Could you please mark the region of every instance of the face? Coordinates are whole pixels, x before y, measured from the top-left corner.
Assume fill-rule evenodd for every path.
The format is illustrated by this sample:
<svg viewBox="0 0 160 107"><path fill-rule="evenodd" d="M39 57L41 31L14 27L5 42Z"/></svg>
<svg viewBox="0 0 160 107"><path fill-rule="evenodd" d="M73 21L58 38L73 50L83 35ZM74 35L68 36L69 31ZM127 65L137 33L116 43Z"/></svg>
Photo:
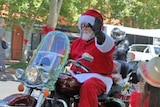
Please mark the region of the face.
<svg viewBox="0 0 160 107"><path fill-rule="evenodd" d="M113 31L113 35L116 37L122 36L119 34L121 33L114 32Z"/></svg>
<svg viewBox="0 0 160 107"><path fill-rule="evenodd" d="M93 30L92 30L88 24L84 23L83 22L81 26L82 32L82 39L83 39L87 41L93 38L94 36Z"/></svg>

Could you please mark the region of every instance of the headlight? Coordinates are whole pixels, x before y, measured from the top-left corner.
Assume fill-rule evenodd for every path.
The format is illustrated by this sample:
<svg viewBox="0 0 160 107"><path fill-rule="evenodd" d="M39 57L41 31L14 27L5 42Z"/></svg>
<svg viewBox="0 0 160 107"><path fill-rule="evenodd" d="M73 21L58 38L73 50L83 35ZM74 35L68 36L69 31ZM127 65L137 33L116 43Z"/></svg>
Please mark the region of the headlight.
<svg viewBox="0 0 160 107"><path fill-rule="evenodd" d="M34 66L30 66L26 68L26 77L28 81L28 82L32 83L36 82L36 81L38 77L38 69Z"/></svg>
<svg viewBox="0 0 160 107"><path fill-rule="evenodd" d="M18 68L16 71L16 78L18 79L22 79L24 74L25 73L23 69Z"/></svg>
<svg viewBox="0 0 160 107"><path fill-rule="evenodd" d="M41 80L43 83L47 83L48 82L50 78L50 74L46 72L43 72L41 76Z"/></svg>

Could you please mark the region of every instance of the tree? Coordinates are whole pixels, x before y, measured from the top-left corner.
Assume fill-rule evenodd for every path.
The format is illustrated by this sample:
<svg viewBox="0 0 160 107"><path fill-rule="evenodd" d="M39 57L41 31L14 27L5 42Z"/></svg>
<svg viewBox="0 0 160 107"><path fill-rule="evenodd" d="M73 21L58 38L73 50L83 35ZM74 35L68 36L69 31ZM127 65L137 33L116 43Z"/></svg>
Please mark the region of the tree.
<svg viewBox="0 0 160 107"><path fill-rule="evenodd" d="M64 18L62 19L66 21L64 22L69 22L65 24L68 25L76 26L77 24L78 19L82 13L88 9L95 9L102 13L102 14L105 18L105 13L107 13L108 9L107 10L108 2L107 0L99 0L101 1L93 0L77 0L79 1L71 0L64 0L63 5L62 3L62 8L60 13L60 17L61 16Z"/></svg>
<svg viewBox="0 0 160 107"><path fill-rule="evenodd" d="M21 27L24 31L24 39L29 40L30 40L31 36L32 33L35 32L34 29L36 27L42 27L43 25L44 24L49 23L51 27L56 27L58 17L63 0L29 0L31 1L25 0L21 1L17 0L7 0L9 1L4 0L2 1L0 1L0 4L3 4L0 6L2 10L3 8L4 10L3 6L5 6L5 11L6 11L9 13L4 16L6 17L8 21L8 25L11 26L15 25L20 25ZM27 45L24 45L23 53L24 53L22 57L22 61L25 61L26 59L28 48L27 50ZM50 3L50 7L49 5ZM48 23L47 21L48 19Z"/></svg>
<svg viewBox="0 0 160 107"><path fill-rule="evenodd" d="M62 6L62 8L60 14L67 23L65 24L68 25L76 26L78 18L79 18L80 14L86 10L86 9L93 8L100 11L102 14L105 20L104 22L108 24L112 24L121 25L129 27L141 28L145 29L154 28L160 28L160 23L159 25L160 17L159 11L160 9L160 1L158 0L99 0L101 1L93 0L82 0L78 1L72 0L65 0ZM118 22L114 23L116 20L120 20Z"/></svg>
<svg viewBox="0 0 160 107"><path fill-rule="evenodd" d="M110 0L111 10L111 14L112 18L114 18L119 19L122 25L130 27L141 28L159 28L160 26L159 24L158 24L160 20L160 16L158 10L159 12L160 6L160 1L154 0L112 0L111 2Z"/></svg>
<svg viewBox="0 0 160 107"><path fill-rule="evenodd" d="M44 23L45 24L50 24L50 27L57 27L57 23L59 26L63 20L64 24L68 26L74 26L74 28L78 28L77 23L78 19L82 12L83 12L88 9L92 8L97 10L101 12L104 18L104 23L111 24L123 25L124 26L140 28L160 28L160 23L159 25L160 17L159 11L160 9L160 1L158 0L99 0L101 1L93 0L61 0L1 0L0 3L0 10L5 10L4 14L1 14L1 16L6 17L9 26L13 26L15 24L21 25L25 33L24 35L24 39L30 40L31 33L34 32L34 28L37 27L42 27ZM24 51L24 56L27 56L27 49L25 46ZM118 20L118 22L116 23L112 23L116 20Z"/></svg>
<svg viewBox="0 0 160 107"><path fill-rule="evenodd" d="M49 13L48 24L52 25L50 26L55 28L56 28L56 27L58 20L59 15L63 1L64 0L51 0L50 3L49 9Z"/></svg>

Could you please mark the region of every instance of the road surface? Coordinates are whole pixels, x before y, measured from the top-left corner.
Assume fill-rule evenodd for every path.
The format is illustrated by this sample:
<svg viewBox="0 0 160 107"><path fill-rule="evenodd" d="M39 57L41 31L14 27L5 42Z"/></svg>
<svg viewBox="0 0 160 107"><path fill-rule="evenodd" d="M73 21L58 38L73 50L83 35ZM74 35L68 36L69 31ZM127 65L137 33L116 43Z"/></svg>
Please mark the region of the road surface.
<svg viewBox="0 0 160 107"><path fill-rule="evenodd" d="M0 99L2 99L9 95L16 93L18 93L18 92L17 88L20 83L15 81L0 81Z"/></svg>

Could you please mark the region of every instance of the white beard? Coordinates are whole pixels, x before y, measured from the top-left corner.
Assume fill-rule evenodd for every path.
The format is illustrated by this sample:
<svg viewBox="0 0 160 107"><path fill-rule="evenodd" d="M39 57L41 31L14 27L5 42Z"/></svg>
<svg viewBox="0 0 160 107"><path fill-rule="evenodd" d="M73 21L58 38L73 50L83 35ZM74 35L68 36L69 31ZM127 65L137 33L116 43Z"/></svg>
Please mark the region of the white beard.
<svg viewBox="0 0 160 107"><path fill-rule="evenodd" d="M92 33L83 33L82 35L82 39L87 41L92 39L93 37L94 39L94 34Z"/></svg>

